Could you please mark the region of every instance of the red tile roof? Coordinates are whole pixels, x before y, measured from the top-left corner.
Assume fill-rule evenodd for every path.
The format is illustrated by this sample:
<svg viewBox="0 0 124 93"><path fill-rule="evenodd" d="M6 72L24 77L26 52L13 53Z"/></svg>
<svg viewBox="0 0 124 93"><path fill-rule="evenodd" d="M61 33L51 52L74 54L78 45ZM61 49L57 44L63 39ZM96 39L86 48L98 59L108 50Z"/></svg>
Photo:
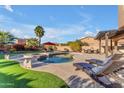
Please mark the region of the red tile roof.
<svg viewBox="0 0 124 93"><path fill-rule="evenodd" d="M45 42L47 43L43 43L43 45L57 45L55 43L49 42Z"/></svg>

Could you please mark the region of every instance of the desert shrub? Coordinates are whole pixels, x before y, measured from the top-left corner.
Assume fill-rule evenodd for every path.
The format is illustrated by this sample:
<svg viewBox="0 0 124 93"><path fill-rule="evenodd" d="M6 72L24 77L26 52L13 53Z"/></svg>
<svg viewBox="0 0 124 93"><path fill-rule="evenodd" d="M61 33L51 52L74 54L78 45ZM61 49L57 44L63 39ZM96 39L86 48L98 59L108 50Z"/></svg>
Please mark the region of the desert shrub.
<svg viewBox="0 0 124 93"><path fill-rule="evenodd" d="M48 49L48 51L54 51L54 48L51 46L49 46Z"/></svg>
<svg viewBox="0 0 124 93"><path fill-rule="evenodd" d="M54 48L55 52L57 49L57 47L55 45Z"/></svg>
<svg viewBox="0 0 124 93"><path fill-rule="evenodd" d="M86 42L82 42L82 46L88 46L90 45Z"/></svg>
<svg viewBox="0 0 124 93"><path fill-rule="evenodd" d="M76 42L70 42L69 45L71 49L75 52L81 52L82 51L82 47L81 47L80 43Z"/></svg>
<svg viewBox="0 0 124 93"><path fill-rule="evenodd" d="M64 47L64 51L69 52L69 49L65 48Z"/></svg>
<svg viewBox="0 0 124 93"><path fill-rule="evenodd" d="M90 45L86 42L82 42L81 40L77 40L74 42L78 42L81 46L88 46Z"/></svg>

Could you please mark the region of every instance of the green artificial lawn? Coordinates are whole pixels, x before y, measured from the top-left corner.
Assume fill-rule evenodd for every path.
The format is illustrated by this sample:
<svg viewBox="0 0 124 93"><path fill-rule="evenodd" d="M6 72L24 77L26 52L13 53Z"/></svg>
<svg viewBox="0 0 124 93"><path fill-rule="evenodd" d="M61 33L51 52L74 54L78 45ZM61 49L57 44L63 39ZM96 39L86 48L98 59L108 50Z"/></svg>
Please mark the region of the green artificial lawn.
<svg viewBox="0 0 124 93"><path fill-rule="evenodd" d="M31 88L58 88L62 87L63 88L68 87L66 83L63 80L56 76L52 74L45 72L32 71L32 70L25 69L21 67L20 66L17 62L15 62L8 60L0 59L0 87L15 88L28 88L26 87ZM2 57L1 54L0 57Z"/></svg>
<svg viewBox="0 0 124 93"><path fill-rule="evenodd" d="M4 55L2 54L0 54L0 59L3 59L4 57Z"/></svg>

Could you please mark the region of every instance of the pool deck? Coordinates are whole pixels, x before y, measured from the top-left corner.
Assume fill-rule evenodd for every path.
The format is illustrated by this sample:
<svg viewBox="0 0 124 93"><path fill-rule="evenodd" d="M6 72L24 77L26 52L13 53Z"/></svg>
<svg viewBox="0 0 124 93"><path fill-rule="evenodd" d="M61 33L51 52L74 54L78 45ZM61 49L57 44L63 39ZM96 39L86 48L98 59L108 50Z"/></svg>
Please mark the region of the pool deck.
<svg viewBox="0 0 124 93"><path fill-rule="evenodd" d="M97 88L99 87L103 87L103 86L99 84L89 77L89 75L88 75L84 72L80 70L76 71L74 66L73 65L74 62L80 62L85 61L85 59L91 58L104 59L104 55L88 54L77 53L73 53L74 57L75 60L67 63L63 63L49 64L44 64L38 63L38 66L33 67L32 70L39 71L43 71L51 73L55 75L56 75L64 80L69 86L69 87L74 88L82 88L86 87L84 88L89 87L87 88L92 87L90 88L94 87L92 88L97 87Z"/></svg>

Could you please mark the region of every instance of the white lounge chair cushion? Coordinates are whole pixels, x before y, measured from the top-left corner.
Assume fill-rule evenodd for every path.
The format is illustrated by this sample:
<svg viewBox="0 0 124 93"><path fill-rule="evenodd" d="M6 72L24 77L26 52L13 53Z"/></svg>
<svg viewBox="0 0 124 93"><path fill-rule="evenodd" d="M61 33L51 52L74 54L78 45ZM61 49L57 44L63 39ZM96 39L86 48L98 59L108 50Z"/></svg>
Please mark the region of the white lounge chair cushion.
<svg viewBox="0 0 124 93"><path fill-rule="evenodd" d="M109 63L108 61L105 65L92 68L92 71L97 75L99 75L101 73L112 64L113 60L112 62L109 58Z"/></svg>
<svg viewBox="0 0 124 93"><path fill-rule="evenodd" d="M109 57L104 60L104 64L108 63L113 57L115 55L113 55Z"/></svg>
<svg viewBox="0 0 124 93"><path fill-rule="evenodd" d="M92 68L92 71L96 74L100 74L103 70L103 66L100 66Z"/></svg>
<svg viewBox="0 0 124 93"><path fill-rule="evenodd" d="M102 82L107 85L110 85L111 83L111 81L105 76L101 77L98 77L98 79Z"/></svg>

